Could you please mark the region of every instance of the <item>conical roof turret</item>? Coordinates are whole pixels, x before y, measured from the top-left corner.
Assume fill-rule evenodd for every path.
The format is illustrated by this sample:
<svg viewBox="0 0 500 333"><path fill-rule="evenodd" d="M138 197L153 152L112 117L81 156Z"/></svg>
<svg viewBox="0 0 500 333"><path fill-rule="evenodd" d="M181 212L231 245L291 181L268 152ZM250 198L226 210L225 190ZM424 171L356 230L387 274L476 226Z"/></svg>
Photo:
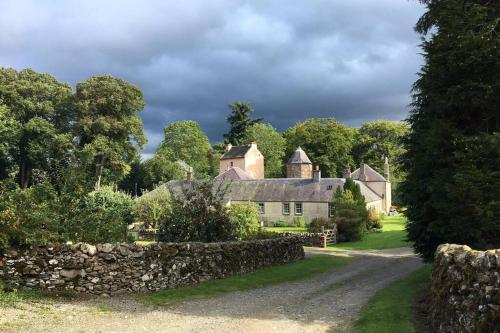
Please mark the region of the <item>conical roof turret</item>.
<svg viewBox="0 0 500 333"><path fill-rule="evenodd" d="M304 152L300 146L294 151L294 152L289 159L287 163L288 164L312 164L312 163L305 152Z"/></svg>

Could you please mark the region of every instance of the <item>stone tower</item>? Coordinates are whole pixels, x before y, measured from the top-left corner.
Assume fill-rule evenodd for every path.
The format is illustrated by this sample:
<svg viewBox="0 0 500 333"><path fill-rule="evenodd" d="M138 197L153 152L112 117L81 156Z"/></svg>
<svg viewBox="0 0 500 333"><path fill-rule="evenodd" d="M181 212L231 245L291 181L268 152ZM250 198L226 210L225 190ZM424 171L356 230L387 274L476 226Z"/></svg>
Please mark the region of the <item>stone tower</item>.
<svg viewBox="0 0 500 333"><path fill-rule="evenodd" d="M304 151L299 146L294 152L290 158L287 163L287 178L312 178L313 172L313 168L312 164L310 160Z"/></svg>

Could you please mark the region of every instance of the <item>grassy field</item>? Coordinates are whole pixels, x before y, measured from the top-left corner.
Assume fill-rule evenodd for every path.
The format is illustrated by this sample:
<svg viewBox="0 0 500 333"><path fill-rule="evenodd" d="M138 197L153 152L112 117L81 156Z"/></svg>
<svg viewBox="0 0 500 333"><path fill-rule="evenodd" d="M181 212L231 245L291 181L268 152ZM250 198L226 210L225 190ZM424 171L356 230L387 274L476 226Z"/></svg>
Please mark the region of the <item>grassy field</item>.
<svg viewBox="0 0 500 333"><path fill-rule="evenodd" d="M355 331L359 333L386 333L390 332L405 333L416 332L414 324L412 320L412 302L418 290L424 287L426 283L430 280L431 269L431 265L427 265L422 268L412 273L406 277L392 284L379 292L362 308L360 316L355 325Z"/></svg>
<svg viewBox="0 0 500 333"><path fill-rule="evenodd" d="M385 249L409 246L412 244L405 241L406 233L405 228L406 218L402 215L398 215L396 216L388 216L383 219L383 227L382 232L374 232L366 234L364 238L361 241L341 243L329 246L327 248L334 249L356 250L375 249Z"/></svg>
<svg viewBox="0 0 500 333"><path fill-rule="evenodd" d="M305 227L264 227L265 232L266 231L277 232L281 233L282 232L307 232L307 228Z"/></svg>
<svg viewBox="0 0 500 333"><path fill-rule="evenodd" d="M328 255L313 255L302 260L285 265L262 269L255 272L223 279L204 282L194 286L181 288L164 290L151 295L141 296L141 300L147 304L158 305L171 305L183 301L213 297L224 293L252 289L274 284L304 279L322 273L340 268L352 262L352 258L344 257L336 257Z"/></svg>

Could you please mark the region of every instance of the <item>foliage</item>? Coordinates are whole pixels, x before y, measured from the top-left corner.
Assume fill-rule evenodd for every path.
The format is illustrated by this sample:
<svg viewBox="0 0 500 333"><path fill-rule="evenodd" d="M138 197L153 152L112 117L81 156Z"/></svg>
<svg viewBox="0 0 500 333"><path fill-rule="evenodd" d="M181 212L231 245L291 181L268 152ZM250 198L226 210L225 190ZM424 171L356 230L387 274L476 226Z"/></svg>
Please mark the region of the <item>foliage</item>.
<svg viewBox="0 0 500 333"><path fill-rule="evenodd" d="M338 241L341 242L357 241L361 239L365 230L365 222L357 210L353 209L341 209L336 212L336 216L334 218L334 222L336 223L338 232Z"/></svg>
<svg viewBox="0 0 500 333"><path fill-rule="evenodd" d="M175 242L192 241L211 242L232 240L235 236L234 226L231 221L222 202L227 186L222 182L215 186L213 181L194 181L188 183L183 186L180 193L173 193L171 203L172 208L170 215L159 221L159 240Z"/></svg>
<svg viewBox="0 0 500 333"><path fill-rule="evenodd" d="M264 155L265 175L266 178L278 178L283 176L283 161L285 154L286 142L282 135L276 131L276 129L270 124L257 123L249 127L246 131L241 142L247 143L256 142L259 150Z"/></svg>
<svg viewBox="0 0 500 333"><path fill-rule="evenodd" d="M1 109L0 134L1 143L0 157L6 165L13 164L18 166L17 177L22 188L28 187L32 182L33 170L37 169L45 173L50 173L57 164L64 159L71 147L71 136L68 132L69 123L73 116L72 108L68 107L72 93L70 85L59 82L49 74L36 72L30 69L25 69L19 72L11 68L0 68L0 105L3 105Z"/></svg>
<svg viewBox="0 0 500 333"><path fill-rule="evenodd" d="M407 152L404 157L404 166L408 172L406 180L401 186L403 203L407 208L409 238L415 242L414 247L424 258L431 260L436 247L442 243L466 244L477 249L500 247L500 205L498 199L500 195L500 162L500 116L498 112L500 108L500 61L500 37L498 33L500 16L499 2L472 0L463 1L443 0L424 0L427 10L417 23L416 30L422 34L433 33L422 44L425 60L418 79L414 84L412 110L408 121L412 130L406 141Z"/></svg>
<svg viewBox="0 0 500 333"><path fill-rule="evenodd" d="M355 143L352 149L352 155L356 166L362 163L368 164L381 174L384 174L384 157L387 157L391 166L390 175L391 186L393 194L393 201L398 201L398 184L405 178L405 173L401 166L402 161L402 157L405 151L404 146L403 139L409 132L409 128L407 124L403 122L383 121L379 120L365 123L359 128L355 137Z"/></svg>
<svg viewBox="0 0 500 333"><path fill-rule="evenodd" d="M352 164L352 159L350 155L355 131L342 124L333 118L321 118L317 119L309 119L292 127L287 129L283 134L287 144L286 156L290 156L298 146L302 147L307 153L313 164L320 166L323 176L328 177L334 177L341 176L347 164Z"/></svg>
<svg viewBox="0 0 500 333"><path fill-rule="evenodd" d="M274 221L273 223L273 227L288 227L290 226L289 223L288 223L284 221Z"/></svg>
<svg viewBox="0 0 500 333"><path fill-rule="evenodd" d="M171 124L165 127L164 132L165 137L155 154L155 157L162 162L170 161L170 163L178 161L183 161L193 168L195 175L199 178L207 177L211 172L211 165L210 156L212 150L208 138L203 132L197 122L193 121L179 121ZM160 178L156 175L156 179Z"/></svg>
<svg viewBox="0 0 500 333"><path fill-rule="evenodd" d="M261 122L263 118L251 119L251 115L254 111L251 107L250 103L236 101L232 104L228 105L231 110L231 114L226 118L230 126L230 131L224 135L225 143L229 143L235 145L240 145L245 144L244 137L248 129L253 125Z"/></svg>
<svg viewBox="0 0 500 333"><path fill-rule="evenodd" d="M95 189L100 190L102 174L106 170L116 177L120 178L128 173L130 169L129 165L137 155L137 147L142 147L147 141L144 134L142 121L138 114L144 107L143 93L139 88L124 80L115 78L109 75L94 76L87 80L77 84L74 104L77 111L77 120L75 127L78 143L82 151L82 158L95 169Z"/></svg>
<svg viewBox="0 0 500 333"><path fill-rule="evenodd" d="M39 243L55 242L60 240L59 229L59 203L56 194L51 185L47 183L37 184L27 189L21 189L12 180L6 180L0 183L0 192L2 195L2 200L0 200L0 250L4 249L10 246L20 246Z"/></svg>
<svg viewBox="0 0 500 333"><path fill-rule="evenodd" d="M416 294L429 284L431 275L431 265L425 265L425 266L411 273L407 276L399 280L380 291L373 297L368 302L361 310L360 318L355 323L356 332L365 333L405 332L418 332L414 324L413 305L414 298Z"/></svg>
<svg viewBox="0 0 500 333"><path fill-rule="evenodd" d="M65 226L66 235L68 239L77 242L95 243L125 241L127 240L127 225L131 224L134 220L134 201L128 194L113 190L113 188L104 185L99 191L94 191L89 193L83 197L76 210L72 215Z"/></svg>
<svg viewBox="0 0 500 333"><path fill-rule="evenodd" d="M242 240L250 238L257 233L260 227L259 214L260 216L258 209L256 205L252 203L245 204L241 203L235 203L228 206L227 212L231 224L233 228L232 237L237 240Z"/></svg>
<svg viewBox="0 0 500 333"><path fill-rule="evenodd" d="M299 228L305 227L306 224L304 218L302 217L296 217L293 219L292 226L297 227L301 227Z"/></svg>
<svg viewBox="0 0 500 333"><path fill-rule="evenodd" d="M302 260L285 265L261 269L257 271L239 276L234 276L218 280L213 280L200 283L194 286L188 287L164 290L151 295L144 296L144 301L149 304L166 306L185 301L196 299L201 299L213 297L230 292L247 290L266 286L281 283L302 280L326 272L342 268L352 262L352 259L347 257L338 257L326 255L311 255Z"/></svg>
<svg viewBox="0 0 500 333"><path fill-rule="evenodd" d="M367 230L378 229L382 229L383 225L383 223L379 213L373 208L369 208L368 211Z"/></svg>
<svg viewBox="0 0 500 333"><path fill-rule="evenodd" d="M334 224L333 224L332 220L322 217L317 217L312 220L308 226L308 231L312 233L318 233L322 231L322 227L323 228L325 229L323 230L332 229Z"/></svg>
<svg viewBox="0 0 500 333"><path fill-rule="evenodd" d="M143 223L145 228L157 228L160 221L166 218L171 212L171 195L168 189L164 187L158 187L152 192L144 194L136 200L134 212L135 221L138 222Z"/></svg>

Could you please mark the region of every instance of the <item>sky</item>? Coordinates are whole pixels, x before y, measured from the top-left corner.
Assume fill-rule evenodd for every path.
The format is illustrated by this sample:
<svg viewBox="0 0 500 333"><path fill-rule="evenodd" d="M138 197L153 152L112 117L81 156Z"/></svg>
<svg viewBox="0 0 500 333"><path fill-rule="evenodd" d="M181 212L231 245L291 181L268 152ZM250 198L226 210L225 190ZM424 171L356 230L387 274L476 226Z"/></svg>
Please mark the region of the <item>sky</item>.
<svg viewBox="0 0 500 333"><path fill-rule="evenodd" d="M411 86L423 61L419 48L420 38L412 28L425 9L417 0L181 0L106 1L98 0L75 1L49 0L0 0L0 67L29 68L54 75L58 80L75 85L93 75L108 74L125 79L141 88L145 96L146 108L141 114L149 141L142 153L148 157L163 139L163 128L174 121L196 120L213 143L222 140L222 134L229 129L225 119L229 113L228 104L237 101L249 101L255 110L255 117L262 117L280 131L310 117L334 117L350 126L356 127L367 121L383 119L402 120L408 115Z"/></svg>

